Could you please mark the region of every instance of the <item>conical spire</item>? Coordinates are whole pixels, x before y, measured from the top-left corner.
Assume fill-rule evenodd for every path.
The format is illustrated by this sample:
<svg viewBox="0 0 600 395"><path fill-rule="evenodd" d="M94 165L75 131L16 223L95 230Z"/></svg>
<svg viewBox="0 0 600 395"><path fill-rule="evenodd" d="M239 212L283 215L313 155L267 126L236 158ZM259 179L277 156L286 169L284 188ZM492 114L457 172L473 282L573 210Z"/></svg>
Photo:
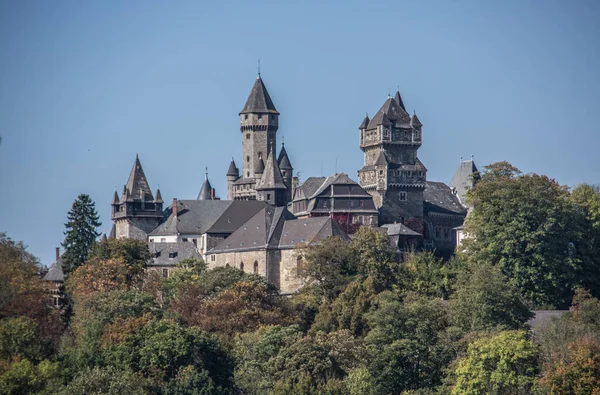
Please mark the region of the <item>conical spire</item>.
<svg viewBox="0 0 600 395"><path fill-rule="evenodd" d="M406 111L406 109L400 94L399 89L397 89L394 99L399 106L405 111Z"/></svg>
<svg viewBox="0 0 600 395"><path fill-rule="evenodd" d="M253 113L266 113L279 114L274 105L263 82L259 74L256 80L245 105L240 114Z"/></svg>
<svg viewBox="0 0 600 395"><path fill-rule="evenodd" d="M234 161L234 158L232 157L228 170L226 175L229 176L233 176L237 177L239 174L238 170Z"/></svg>
<svg viewBox="0 0 600 395"><path fill-rule="evenodd" d="M212 187L208 179L208 172L206 171L205 175L205 179L202 185L201 189L197 198L197 200L212 200Z"/></svg>
<svg viewBox="0 0 600 395"><path fill-rule="evenodd" d="M264 172L265 166L263 161L262 158L260 158L255 162L254 169L254 173L257 174L261 174Z"/></svg>
<svg viewBox="0 0 600 395"><path fill-rule="evenodd" d="M161 193L159 188L157 188L156 194L155 203L164 203L163 199L162 198Z"/></svg>
<svg viewBox="0 0 600 395"><path fill-rule="evenodd" d="M417 113L414 113L411 119L411 126L418 128L419 127L423 126L416 114Z"/></svg>
<svg viewBox="0 0 600 395"><path fill-rule="evenodd" d="M287 189L281 173L281 171L276 160L272 159L274 155L269 155L262 178L257 185L256 190L277 189Z"/></svg>
<svg viewBox="0 0 600 395"><path fill-rule="evenodd" d="M135 161L127 182L126 187L131 199L138 201L154 201L148 182L145 175L140 161L138 155L136 155L136 159Z"/></svg>
<svg viewBox="0 0 600 395"><path fill-rule="evenodd" d="M114 205L119 204L119 197L117 191L115 191L114 194L112 204Z"/></svg>
<svg viewBox="0 0 600 395"><path fill-rule="evenodd" d="M279 154L278 161L277 160L280 169L285 170L293 170L293 166L292 168L286 149L283 143L282 146L281 150Z"/></svg>
<svg viewBox="0 0 600 395"><path fill-rule="evenodd" d="M367 113L363 121L359 127L359 129L365 129L367 128L370 121L370 120Z"/></svg>

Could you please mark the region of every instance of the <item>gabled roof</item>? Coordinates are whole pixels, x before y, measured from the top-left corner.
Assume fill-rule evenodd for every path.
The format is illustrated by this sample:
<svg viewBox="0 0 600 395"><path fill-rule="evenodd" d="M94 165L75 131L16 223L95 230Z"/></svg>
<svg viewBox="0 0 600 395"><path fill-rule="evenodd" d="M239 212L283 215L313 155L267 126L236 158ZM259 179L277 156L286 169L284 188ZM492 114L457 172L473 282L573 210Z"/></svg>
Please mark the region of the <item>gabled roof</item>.
<svg viewBox="0 0 600 395"><path fill-rule="evenodd" d="M62 267L62 255L49 267L49 270L43 278L44 281L60 282L64 282L64 275Z"/></svg>
<svg viewBox="0 0 600 395"><path fill-rule="evenodd" d="M383 150L381 150L374 164L377 165L382 165L384 166L388 164L388 162L385 156L385 154Z"/></svg>
<svg viewBox="0 0 600 395"><path fill-rule="evenodd" d="M311 197L320 187L325 181L328 177L308 177L302 185L297 188L294 200L299 199L305 198L307 199Z"/></svg>
<svg viewBox="0 0 600 395"><path fill-rule="evenodd" d="M160 243L154 242L149 242L148 245L151 257L146 266L174 266L181 260L189 258L202 259L194 243L188 242Z"/></svg>
<svg viewBox="0 0 600 395"><path fill-rule="evenodd" d="M238 168L237 168L233 158L232 158L226 175L229 176L236 176L236 178L239 174Z"/></svg>
<svg viewBox="0 0 600 395"><path fill-rule="evenodd" d="M456 195L452 191L450 187L444 183L440 182L426 181L423 194L424 208L427 212L433 212L451 214L457 214L466 215L466 210L461 203Z"/></svg>
<svg viewBox="0 0 600 395"><path fill-rule="evenodd" d="M256 80L251 91L246 103L240 114L253 113L266 113L279 114L275 107L265 86L259 74Z"/></svg>
<svg viewBox="0 0 600 395"><path fill-rule="evenodd" d="M286 150L284 144L282 144L282 147L277 160L280 169L285 170L293 170L293 167L292 167Z"/></svg>
<svg viewBox="0 0 600 395"><path fill-rule="evenodd" d="M228 208L223 213L212 225L205 233L215 234L226 233L231 234L257 213L269 205L265 201L250 200L248 201L232 201Z"/></svg>
<svg viewBox="0 0 600 395"><path fill-rule="evenodd" d="M127 182L126 187L129 196L126 197L126 200L131 201L153 201L154 199L140 161L137 155L135 161Z"/></svg>
<svg viewBox="0 0 600 395"><path fill-rule="evenodd" d="M257 183L256 190L279 189L287 189L280 170L276 160L273 160L274 154L270 154L267 161L263 175L259 182Z"/></svg>
<svg viewBox="0 0 600 395"><path fill-rule="evenodd" d="M387 231L388 236L394 236L398 235L403 236L422 236L421 234L415 231L414 231L403 224L399 223L394 223L396 224L386 224L381 226L381 227L386 229Z"/></svg>
<svg viewBox="0 0 600 395"><path fill-rule="evenodd" d="M406 112L406 108L401 97L399 90L397 90L395 95L394 98L394 99L399 106Z"/></svg>
<svg viewBox="0 0 600 395"><path fill-rule="evenodd" d="M467 192L474 187L475 184L480 177L478 170L473 160L462 160L461 161L450 183L450 187L454 189L461 203L465 206Z"/></svg>
<svg viewBox="0 0 600 395"><path fill-rule="evenodd" d="M149 234L152 236L184 234L203 234L215 223L232 203L232 201L210 200L177 200L178 210L177 218L172 215L172 206L167 208L168 218Z"/></svg>
<svg viewBox="0 0 600 395"><path fill-rule="evenodd" d="M286 208L269 206L264 208L232 234L213 249L207 254L236 251L257 250L284 248L293 248L298 245L315 243L327 237L336 236L349 240L347 236L335 221L328 217L318 217L299 219L295 218Z"/></svg>
<svg viewBox="0 0 600 395"><path fill-rule="evenodd" d="M208 174L206 172L205 177L205 179L201 187L201 189L198 195L197 200L212 200L212 187L208 178Z"/></svg>

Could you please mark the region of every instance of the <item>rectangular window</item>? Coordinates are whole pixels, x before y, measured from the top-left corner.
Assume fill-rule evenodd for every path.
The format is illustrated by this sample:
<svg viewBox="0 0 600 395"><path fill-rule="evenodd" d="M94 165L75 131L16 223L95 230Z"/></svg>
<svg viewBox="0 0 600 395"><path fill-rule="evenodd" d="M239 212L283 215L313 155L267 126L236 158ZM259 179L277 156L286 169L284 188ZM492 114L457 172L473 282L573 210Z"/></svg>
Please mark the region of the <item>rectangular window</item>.
<svg viewBox="0 0 600 395"><path fill-rule="evenodd" d="M161 242L163 243L166 242L166 238L161 238L160 241Z"/></svg>
<svg viewBox="0 0 600 395"><path fill-rule="evenodd" d="M188 242L188 238L182 238L182 242Z"/></svg>
<svg viewBox="0 0 600 395"><path fill-rule="evenodd" d="M246 139L250 139L250 135L248 132L246 135Z"/></svg>
<svg viewBox="0 0 600 395"><path fill-rule="evenodd" d="M352 199L350 202L350 208L353 208L355 204L355 203Z"/></svg>
<svg viewBox="0 0 600 395"><path fill-rule="evenodd" d="M169 276L169 274L168 269L162 269L162 272L163 278L168 278Z"/></svg>
<svg viewBox="0 0 600 395"><path fill-rule="evenodd" d="M197 239L195 238L193 239L192 240L193 244L197 247Z"/></svg>
<svg viewBox="0 0 600 395"><path fill-rule="evenodd" d="M157 258L161 256L161 252L159 251L155 253L155 258Z"/></svg>
<svg viewBox="0 0 600 395"><path fill-rule="evenodd" d="M170 259L177 257L178 253L176 252L170 252L169 254L169 258L172 258Z"/></svg>
<svg viewBox="0 0 600 395"><path fill-rule="evenodd" d="M402 201L406 201L407 199L407 193L406 191L403 191L399 192L399 200Z"/></svg>
<svg viewBox="0 0 600 395"><path fill-rule="evenodd" d="M216 259L216 255L211 255L211 261L213 261L213 263Z"/></svg>
<svg viewBox="0 0 600 395"><path fill-rule="evenodd" d="M364 207L364 200L360 200L359 203L359 205L361 208Z"/></svg>

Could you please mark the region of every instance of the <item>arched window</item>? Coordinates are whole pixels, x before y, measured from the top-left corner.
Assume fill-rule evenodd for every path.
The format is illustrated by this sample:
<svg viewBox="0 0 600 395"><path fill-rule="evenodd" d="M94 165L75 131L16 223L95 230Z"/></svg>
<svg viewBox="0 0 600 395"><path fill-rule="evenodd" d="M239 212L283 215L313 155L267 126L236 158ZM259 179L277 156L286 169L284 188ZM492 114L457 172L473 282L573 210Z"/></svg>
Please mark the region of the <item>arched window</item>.
<svg viewBox="0 0 600 395"><path fill-rule="evenodd" d="M258 262L256 261L255 260L254 265L253 272L254 274L258 274Z"/></svg>
<svg viewBox="0 0 600 395"><path fill-rule="evenodd" d="M244 271L244 264L242 261L240 264L240 270L243 271Z"/></svg>

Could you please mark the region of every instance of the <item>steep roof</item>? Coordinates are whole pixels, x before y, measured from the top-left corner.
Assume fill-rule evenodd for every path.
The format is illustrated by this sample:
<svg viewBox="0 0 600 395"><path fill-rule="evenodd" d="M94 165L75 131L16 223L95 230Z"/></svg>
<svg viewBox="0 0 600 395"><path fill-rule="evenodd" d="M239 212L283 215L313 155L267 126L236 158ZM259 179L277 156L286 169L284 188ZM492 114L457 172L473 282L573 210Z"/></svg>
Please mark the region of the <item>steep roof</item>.
<svg viewBox="0 0 600 395"><path fill-rule="evenodd" d="M328 177L308 177L302 185L297 188L295 198L310 198L319 188Z"/></svg>
<svg viewBox="0 0 600 395"><path fill-rule="evenodd" d="M410 116L408 114L399 104L395 99L388 98L382 107L384 112L391 121L396 122L402 121L406 122L410 120Z"/></svg>
<svg viewBox="0 0 600 395"><path fill-rule="evenodd" d="M369 115L366 115L359 127L359 129L366 129L368 127L370 120L368 116Z"/></svg>
<svg viewBox="0 0 600 395"><path fill-rule="evenodd" d="M429 212L433 211L434 212L450 214L457 214L466 215L466 210L460 202L457 196L452 191L450 187L444 183L440 182L426 181L423 194L424 204L424 208Z"/></svg>
<svg viewBox="0 0 600 395"><path fill-rule="evenodd" d="M461 161L450 183L450 187L454 189L462 204L466 204L466 196L468 191L473 188L478 179L480 178L478 170L473 160L462 160Z"/></svg>
<svg viewBox="0 0 600 395"><path fill-rule="evenodd" d="M226 176L236 176L236 178L239 174L239 173L233 158L232 157Z"/></svg>
<svg viewBox="0 0 600 395"><path fill-rule="evenodd" d="M212 225L207 231L207 233L227 233L231 234L257 213L269 205L265 201L250 200L248 201L232 201L228 208L223 213Z"/></svg>
<svg viewBox="0 0 600 395"><path fill-rule="evenodd" d="M297 245L315 243L329 236L338 236L347 240L347 236L335 221L328 217L318 217L299 219L295 218L286 208L269 206L263 209L250 219L237 230L208 253L220 253L224 252L284 248L293 248Z"/></svg>
<svg viewBox="0 0 600 395"><path fill-rule="evenodd" d="M232 201L210 200L178 200L177 205L178 214L175 218L172 214L172 205L166 210L169 214L166 220L150 233L151 236L181 234L204 234L214 224L232 203Z"/></svg>
<svg viewBox="0 0 600 395"><path fill-rule="evenodd" d="M155 199L155 203L164 203L161 193L159 188L157 188L156 196Z"/></svg>
<svg viewBox="0 0 600 395"><path fill-rule="evenodd" d="M62 256L61 256L54 262L53 262L49 268L49 270L43 278L44 281L60 282L64 282L64 275L62 267Z"/></svg>
<svg viewBox="0 0 600 395"><path fill-rule="evenodd" d="M419 127L423 126L416 114L415 112L412 117L410 122L411 126L418 127Z"/></svg>
<svg viewBox="0 0 600 395"><path fill-rule="evenodd" d="M399 106L406 112L406 108L401 97L399 90L397 90L395 95L394 98L394 99Z"/></svg>
<svg viewBox="0 0 600 395"><path fill-rule="evenodd" d="M189 258L201 259L201 256L193 243L187 242L163 243L149 242L148 245L151 257L146 266L174 266L181 260Z"/></svg>
<svg viewBox="0 0 600 395"><path fill-rule="evenodd" d="M387 231L388 236L394 236L398 235L405 236L423 236L419 233L414 231L403 224L399 223L394 223L396 224L385 224L381 226L381 227L386 229Z"/></svg>
<svg viewBox="0 0 600 395"><path fill-rule="evenodd" d="M267 161L263 175L259 182L257 183L256 190L277 189L287 189L284 181L279 167L276 160L273 160L274 154L270 154Z"/></svg>
<svg viewBox="0 0 600 395"><path fill-rule="evenodd" d="M384 166L388 164L388 162L385 156L385 154L383 150L381 150L374 164L377 165L384 165Z"/></svg>
<svg viewBox="0 0 600 395"><path fill-rule="evenodd" d="M279 114L275 107L265 86L259 74L253 86L249 96L245 105L240 114L253 113L266 113Z"/></svg>
<svg viewBox="0 0 600 395"><path fill-rule="evenodd" d="M140 161L137 154L135 161L127 182L126 187L128 193L127 200L132 201L153 201L154 199Z"/></svg>
<svg viewBox="0 0 600 395"><path fill-rule="evenodd" d="M255 162L254 169L254 173L258 174L262 174L264 171L265 167L264 162L261 157Z"/></svg>
<svg viewBox="0 0 600 395"><path fill-rule="evenodd" d="M277 161L280 169L287 170L293 170L293 167L292 167L286 150L284 144L282 144L282 147L279 154L278 159Z"/></svg>
<svg viewBox="0 0 600 395"><path fill-rule="evenodd" d="M212 187L208 178L208 173L205 174L205 179L201 187L200 191L198 195L197 200L212 200Z"/></svg>

